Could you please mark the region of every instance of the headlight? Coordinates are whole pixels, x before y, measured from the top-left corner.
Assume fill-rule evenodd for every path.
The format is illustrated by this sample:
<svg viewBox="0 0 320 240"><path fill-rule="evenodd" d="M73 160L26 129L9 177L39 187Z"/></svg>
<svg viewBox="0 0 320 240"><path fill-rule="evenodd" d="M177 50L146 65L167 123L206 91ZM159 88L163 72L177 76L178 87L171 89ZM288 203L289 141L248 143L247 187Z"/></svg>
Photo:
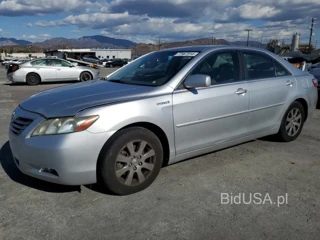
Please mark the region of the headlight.
<svg viewBox="0 0 320 240"><path fill-rule="evenodd" d="M77 132L85 130L91 126L99 117L100 116L90 116L88 117L72 117L60 118L50 119L43 122L38 125L31 135L32 137L35 136L49 135L62 134L68 133Z"/></svg>

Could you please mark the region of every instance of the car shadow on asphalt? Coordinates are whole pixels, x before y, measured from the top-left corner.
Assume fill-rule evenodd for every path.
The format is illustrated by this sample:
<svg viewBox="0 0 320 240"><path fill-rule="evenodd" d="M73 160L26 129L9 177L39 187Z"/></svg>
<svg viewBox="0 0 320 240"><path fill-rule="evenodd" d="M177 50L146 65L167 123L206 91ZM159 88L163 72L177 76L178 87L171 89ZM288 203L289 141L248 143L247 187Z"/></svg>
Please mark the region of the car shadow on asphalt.
<svg viewBox="0 0 320 240"><path fill-rule="evenodd" d="M38 86L55 85L68 84L77 83L81 83L78 81L56 81L54 82L48 82L40 83L39 85L35 85ZM5 85L12 87L19 86L24 86L33 87L31 86L30 86L25 83L18 83L6 82L2 84Z"/></svg>
<svg viewBox="0 0 320 240"><path fill-rule="evenodd" d="M18 169L13 160L11 149L8 140L2 147L0 151L0 161L1 165L5 172L10 178L12 180L20 184L39 190L46 192L55 193L77 192L81 193L81 186L66 186L47 182L34 178L28 176L24 174Z"/></svg>

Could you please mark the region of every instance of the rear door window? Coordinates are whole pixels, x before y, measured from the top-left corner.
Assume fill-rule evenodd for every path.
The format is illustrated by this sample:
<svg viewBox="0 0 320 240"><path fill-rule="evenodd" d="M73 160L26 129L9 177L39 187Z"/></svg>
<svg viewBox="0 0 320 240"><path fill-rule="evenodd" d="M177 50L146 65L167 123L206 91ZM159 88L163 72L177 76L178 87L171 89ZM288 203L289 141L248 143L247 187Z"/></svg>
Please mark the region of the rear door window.
<svg viewBox="0 0 320 240"><path fill-rule="evenodd" d="M244 63L246 69L247 75L247 80L267 79L270 78L285 76L290 75L290 73L279 63L268 55L261 53L248 51L243 51Z"/></svg>
<svg viewBox="0 0 320 240"><path fill-rule="evenodd" d="M38 60L31 62L31 65L36 66L46 66L46 60L44 59L40 59L42 60Z"/></svg>

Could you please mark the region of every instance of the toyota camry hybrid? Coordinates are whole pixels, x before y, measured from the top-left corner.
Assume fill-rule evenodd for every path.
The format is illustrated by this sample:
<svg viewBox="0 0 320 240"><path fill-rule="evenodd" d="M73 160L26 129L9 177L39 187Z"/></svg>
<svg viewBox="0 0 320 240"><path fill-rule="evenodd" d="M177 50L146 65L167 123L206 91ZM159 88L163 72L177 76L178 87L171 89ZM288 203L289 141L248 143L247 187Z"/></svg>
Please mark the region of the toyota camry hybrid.
<svg viewBox="0 0 320 240"><path fill-rule="evenodd" d="M245 47L217 46L194 46L161 50L144 55L107 76L106 79L94 80L51 89L34 95L22 102L13 112L9 132L9 140L16 166L25 174L50 182L67 185L81 185L99 183L116 194L123 195L134 193L146 188L154 182L162 166L266 136L272 135L285 142L293 141L299 136L306 121L314 111L317 101L317 81L309 72L304 72L272 53L265 50Z"/></svg>

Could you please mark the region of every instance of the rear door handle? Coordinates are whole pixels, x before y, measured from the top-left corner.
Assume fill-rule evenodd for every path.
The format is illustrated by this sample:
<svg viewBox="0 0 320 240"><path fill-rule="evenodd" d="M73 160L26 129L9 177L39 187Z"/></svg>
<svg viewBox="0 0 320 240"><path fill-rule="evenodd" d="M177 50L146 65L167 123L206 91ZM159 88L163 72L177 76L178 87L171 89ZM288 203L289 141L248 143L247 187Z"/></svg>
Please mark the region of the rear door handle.
<svg viewBox="0 0 320 240"><path fill-rule="evenodd" d="M240 88L234 93L240 95L245 95L243 94L247 93L247 89Z"/></svg>
<svg viewBox="0 0 320 240"><path fill-rule="evenodd" d="M290 80L289 80L286 82L286 86L292 87L294 84L294 82Z"/></svg>

